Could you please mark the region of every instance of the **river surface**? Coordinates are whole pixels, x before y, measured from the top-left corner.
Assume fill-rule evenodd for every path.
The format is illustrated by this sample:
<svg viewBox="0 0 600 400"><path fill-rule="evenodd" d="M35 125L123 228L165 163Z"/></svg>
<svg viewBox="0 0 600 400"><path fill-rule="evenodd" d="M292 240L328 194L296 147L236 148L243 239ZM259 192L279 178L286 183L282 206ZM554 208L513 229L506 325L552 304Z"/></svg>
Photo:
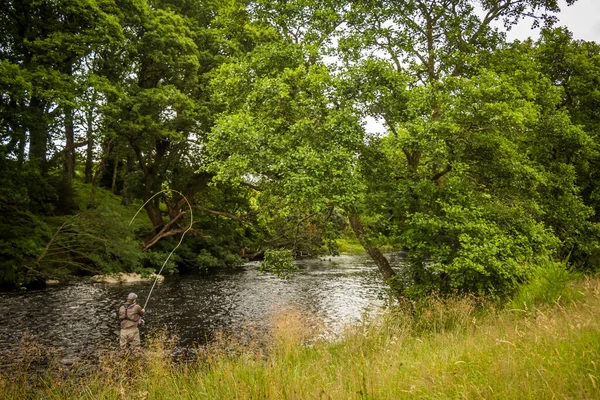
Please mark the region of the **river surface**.
<svg viewBox="0 0 600 400"><path fill-rule="evenodd" d="M210 341L217 332L239 333L245 331L267 330L274 315L291 310L316 317L333 336L346 326L360 321L364 314L378 309L384 304L385 292L384 286L375 266L366 256L340 256L320 260L303 260L297 263L302 269L287 281L270 274L260 274L258 263L250 263L234 268L213 270L197 275L167 276L164 282L156 285L146 308L145 325L141 330L142 345L148 333L163 328L178 336L180 348L191 349ZM79 282L36 291L0 293L0 365L12 356L24 336L33 338L40 343L58 350L67 357L77 357L104 349L117 347L119 326L117 311L129 292L138 293L138 302L143 306L152 284L112 284ZM391 261L397 265L399 259Z"/></svg>

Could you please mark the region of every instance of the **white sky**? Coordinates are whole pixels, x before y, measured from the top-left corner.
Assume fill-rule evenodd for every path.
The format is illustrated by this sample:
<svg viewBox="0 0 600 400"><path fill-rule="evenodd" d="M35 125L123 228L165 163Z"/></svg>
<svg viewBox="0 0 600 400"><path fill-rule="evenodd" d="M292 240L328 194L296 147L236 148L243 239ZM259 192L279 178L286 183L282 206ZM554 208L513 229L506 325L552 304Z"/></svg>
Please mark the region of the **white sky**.
<svg viewBox="0 0 600 400"><path fill-rule="evenodd" d="M573 34L574 39L600 42L600 0L578 0L573 6L567 6L566 1L560 0L560 5L561 11L558 15L559 21L556 26L566 26ZM531 20L525 20L508 32L508 40L525 39L530 36L534 39L538 39L539 31L530 29L531 25Z"/></svg>
<svg viewBox="0 0 600 400"><path fill-rule="evenodd" d="M558 16L559 20L556 26L566 26L573 34L573 38L577 40L594 41L600 43L600 0L578 0L573 6L567 6L566 0L560 0L560 5L561 11ZM529 37L536 39L539 37L539 30L531 30L531 20L524 20L510 31L507 38L510 41L518 39L523 41ZM373 133L386 131L382 123L372 118L366 118L366 131Z"/></svg>

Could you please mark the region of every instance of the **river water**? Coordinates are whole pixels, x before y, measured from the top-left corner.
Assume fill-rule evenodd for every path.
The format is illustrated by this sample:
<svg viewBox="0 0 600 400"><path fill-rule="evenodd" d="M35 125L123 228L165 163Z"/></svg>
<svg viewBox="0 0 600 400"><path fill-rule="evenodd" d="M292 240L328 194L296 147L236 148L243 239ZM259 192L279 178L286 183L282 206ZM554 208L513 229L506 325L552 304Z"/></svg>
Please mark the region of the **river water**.
<svg viewBox="0 0 600 400"><path fill-rule="evenodd" d="M290 279L283 280L273 275L260 273L258 263L250 263L234 268L211 270L199 275L167 276L164 282L156 285L146 308L145 325L141 330L143 345L147 334L160 328L178 336L180 348L191 349L206 343L219 331L234 333L242 331L267 329L273 315L290 310L314 316L324 325L326 332L336 335L346 325L358 322L366 312L375 311L384 304L385 289L375 266L366 256L339 256L320 260L303 260L298 262L301 270ZM138 302L143 306L152 284L112 284L79 282L36 291L0 293L0 365L8 360L18 347L24 335L59 351L67 357L77 357L94 353L102 349L117 347L119 326L117 311L129 292L138 293Z"/></svg>

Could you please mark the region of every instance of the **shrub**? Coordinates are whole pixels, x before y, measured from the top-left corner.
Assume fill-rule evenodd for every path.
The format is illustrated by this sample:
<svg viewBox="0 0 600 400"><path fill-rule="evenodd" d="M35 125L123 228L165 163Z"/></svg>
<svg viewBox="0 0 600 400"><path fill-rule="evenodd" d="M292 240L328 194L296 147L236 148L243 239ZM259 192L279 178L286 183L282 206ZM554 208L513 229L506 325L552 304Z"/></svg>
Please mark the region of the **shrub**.
<svg viewBox="0 0 600 400"><path fill-rule="evenodd" d="M528 282L521 285L518 290L511 303L513 309L528 311L537 309L545 305L550 305L554 303L561 303L566 304L579 299L582 295L571 286L571 282L578 278L579 274L575 272L568 267L567 261L559 262L549 259L547 259L534 268L534 276Z"/></svg>
<svg viewBox="0 0 600 400"><path fill-rule="evenodd" d="M265 252L264 259L260 265L260 272L268 272L273 273L284 279L289 278L295 272L299 270L299 267L293 263L293 258L291 250L281 249L283 250L269 250Z"/></svg>

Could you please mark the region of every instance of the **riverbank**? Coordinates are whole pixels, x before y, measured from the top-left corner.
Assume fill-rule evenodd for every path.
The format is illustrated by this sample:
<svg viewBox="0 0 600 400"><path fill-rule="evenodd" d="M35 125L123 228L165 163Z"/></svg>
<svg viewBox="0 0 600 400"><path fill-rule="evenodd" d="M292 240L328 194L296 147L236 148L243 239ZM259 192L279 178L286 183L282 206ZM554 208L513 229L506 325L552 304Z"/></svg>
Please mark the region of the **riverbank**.
<svg viewBox="0 0 600 400"><path fill-rule="evenodd" d="M414 317L391 311L368 323L347 330L341 339L333 343L318 338L318 326L308 320L306 315L290 312L274 320L269 338L242 343L235 338L222 338L200 352L197 361L183 364L173 362L170 356L176 343L160 335L149 341L143 356L136 360L124 360L115 353L107 353L94 370L73 368L67 371L59 367L49 368L43 376L34 377L27 373L27 365L21 366L18 371L0 371L0 394L2 398L121 398L302 399L325 398L329 399L468 398L599 398L600 388L600 279L585 278L565 285L546 299L537 282L523 290L509 306L500 309L489 303L482 309L475 298L445 299L431 298L420 306Z"/></svg>
<svg viewBox="0 0 600 400"><path fill-rule="evenodd" d="M366 251L360 243L356 237L347 235L343 237L336 240L337 249L340 255L346 255L353 256L360 255L367 255ZM397 252L402 250L389 245L385 245L383 246L379 246L380 251L384 253Z"/></svg>

